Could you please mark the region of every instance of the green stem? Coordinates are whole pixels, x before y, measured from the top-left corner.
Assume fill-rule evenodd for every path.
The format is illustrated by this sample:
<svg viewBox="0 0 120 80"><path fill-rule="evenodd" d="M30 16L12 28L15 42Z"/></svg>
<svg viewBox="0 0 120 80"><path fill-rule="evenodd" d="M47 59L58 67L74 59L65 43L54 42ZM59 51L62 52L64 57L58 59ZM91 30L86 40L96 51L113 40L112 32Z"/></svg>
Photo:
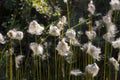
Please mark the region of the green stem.
<svg viewBox="0 0 120 80"><path fill-rule="evenodd" d="M8 57L6 53L6 80L8 80L8 63L7 60L8 62Z"/></svg>
<svg viewBox="0 0 120 80"><path fill-rule="evenodd" d="M72 28L76 28L77 27L90 20L90 18L87 19L83 22L77 24L71 27Z"/></svg>
<svg viewBox="0 0 120 80"><path fill-rule="evenodd" d="M118 80L118 71L115 71L115 80Z"/></svg>
<svg viewBox="0 0 120 80"><path fill-rule="evenodd" d="M12 64L13 64L12 61L12 55L10 55L10 80L13 80L13 75Z"/></svg>
<svg viewBox="0 0 120 80"><path fill-rule="evenodd" d="M11 48L12 50L12 40L10 40L10 52L9 50L10 54L10 80L13 80L13 70L12 67L13 69L12 64L13 66L12 59L12 53L13 55Z"/></svg>
<svg viewBox="0 0 120 80"><path fill-rule="evenodd" d="M61 80L65 80L65 76L64 65L64 57L62 57L62 62L61 60L62 64L62 75L63 79Z"/></svg>
<svg viewBox="0 0 120 80"><path fill-rule="evenodd" d="M34 56L34 80L36 80L36 56Z"/></svg>
<svg viewBox="0 0 120 80"><path fill-rule="evenodd" d="M107 51L107 42L105 40L105 47L104 60L104 80L106 80L106 63Z"/></svg>
<svg viewBox="0 0 120 80"><path fill-rule="evenodd" d="M50 65L49 58L47 58L48 66L48 72L47 70L48 74L47 73L48 76L48 80L50 80ZM46 51L48 55L48 47L46 50Z"/></svg>
<svg viewBox="0 0 120 80"><path fill-rule="evenodd" d="M70 30L70 12L68 2L66 3L67 9L67 13L68 23L68 27Z"/></svg>
<svg viewBox="0 0 120 80"><path fill-rule="evenodd" d="M37 80L39 80L39 57L37 57L37 64L36 62L37 66L36 64L37 68Z"/></svg>
<svg viewBox="0 0 120 80"><path fill-rule="evenodd" d="M22 79L24 72L23 74L23 70L24 69L20 68L20 79ZM22 49L21 40L19 40L20 50L20 55L22 55Z"/></svg>
<svg viewBox="0 0 120 80"><path fill-rule="evenodd" d="M109 80L111 80L111 65L109 68ZM110 51L110 58L112 55L112 51L113 49L111 44Z"/></svg>
<svg viewBox="0 0 120 80"><path fill-rule="evenodd" d="M55 80L57 80L57 54L55 49ZM56 37L55 39L55 43L54 44L56 49Z"/></svg>

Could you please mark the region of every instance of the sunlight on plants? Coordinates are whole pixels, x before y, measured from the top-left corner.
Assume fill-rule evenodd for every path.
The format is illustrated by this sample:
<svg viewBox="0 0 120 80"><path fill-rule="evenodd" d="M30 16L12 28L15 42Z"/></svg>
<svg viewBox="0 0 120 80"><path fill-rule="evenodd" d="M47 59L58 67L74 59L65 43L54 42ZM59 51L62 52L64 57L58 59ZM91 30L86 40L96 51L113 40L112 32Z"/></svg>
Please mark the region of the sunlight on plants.
<svg viewBox="0 0 120 80"><path fill-rule="evenodd" d="M1 0L0 3L0 32L0 72L1 70L0 76L0 80L119 80L120 78L119 64L120 60L120 21L119 17L120 17L120 0L5 0Z"/></svg>

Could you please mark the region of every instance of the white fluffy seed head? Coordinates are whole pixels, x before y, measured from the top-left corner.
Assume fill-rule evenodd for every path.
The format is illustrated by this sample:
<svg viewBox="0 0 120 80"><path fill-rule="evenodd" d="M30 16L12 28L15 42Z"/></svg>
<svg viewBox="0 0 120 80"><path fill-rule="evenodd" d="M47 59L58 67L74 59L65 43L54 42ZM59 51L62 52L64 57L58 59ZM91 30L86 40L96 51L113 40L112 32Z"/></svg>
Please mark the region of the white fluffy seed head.
<svg viewBox="0 0 120 80"><path fill-rule="evenodd" d="M61 17L58 23L57 22L57 27L61 30L62 30L64 29L64 25L67 24L67 20L66 16L62 16L62 19Z"/></svg>
<svg viewBox="0 0 120 80"><path fill-rule="evenodd" d="M119 37L116 41L112 41L112 46L115 48L120 48L120 39Z"/></svg>
<svg viewBox="0 0 120 80"><path fill-rule="evenodd" d="M82 48L83 51L86 51L87 55L88 54L94 59L98 61L102 60L101 59L100 52L101 54L101 49L97 47L94 46L94 44L93 46L91 42L84 44Z"/></svg>
<svg viewBox="0 0 120 80"><path fill-rule="evenodd" d="M80 44L76 38L71 38L70 40L70 44L76 46L80 46Z"/></svg>
<svg viewBox="0 0 120 80"><path fill-rule="evenodd" d="M65 4L66 3L67 3L68 0L63 0Z"/></svg>
<svg viewBox="0 0 120 80"><path fill-rule="evenodd" d="M71 38L75 38L76 37L76 33L74 29L68 29L66 32L66 36L71 39Z"/></svg>
<svg viewBox="0 0 120 80"><path fill-rule="evenodd" d="M105 15L107 16L103 16L103 19L104 23L108 24L112 22L111 17L111 15Z"/></svg>
<svg viewBox="0 0 120 80"><path fill-rule="evenodd" d="M43 46L34 42L30 43L30 48L33 52L34 57L35 56L38 56L43 55Z"/></svg>
<svg viewBox="0 0 120 80"><path fill-rule="evenodd" d="M109 42L112 43L110 42L114 41L115 34L111 33L112 32L107 32L107 33L103 35L103 39L104 39Z"/></svg>
<svg viewBox="0 0 120 80"><path fill-rule="evenodd" d="M79 18L79 23L85 22L85 19L82 17Z"/></svg>
<svg viewBox="0 0 120 80"><path fill-rule="evenodd" d="M118 63L120 60L120 51L118 54Z"/></svg>
<svg viewBox="0 0 120 80"><path fill-rule="evenodd" d="M23 32L21 31L17 31L16 34L16 39L18 40L22 40L24 35L23 36Z"/></svg>
<svg viewBox="0 0 120 80"><path fill-rule="evenodd" d="M43 27L40 25L39 25L37 21L33 20L34 21L30 22L28 30L28 33L37 35L41 35L44 29L44 27Z"/></svg>
<svg viewBox="0 0 120 80"><path fill-rule="evenodd" d="M96 36L96 32L94 31L86 31L85 33L87 36L89 40L93 40Z"/></svg>
<svg viewBox="0 0 120 80"><path fill-rule="evenodd" d="M113 10L120 10L120 1L118 0L111 0L110 3L112 11Z"/></svg>
<svg viewBox="0 0 120 80"><path fill-rule="evenodd" d="M88 11L93 15L95 11L95 5L94 5L92 0L91 0L89 4L88 5Z"/></svg>
<svg viewBox="0 0 120 80"><path fill-rule="evenodd" d="M94 77L98 74L99 70L99 68L97 64L95 63L93 64L88 64L90 65L86 66L85 71L86 72L92 75L92 77Z"/></svg>
<svg viewBox="0 0 120 80"><path fill-rule="evenodd" d="M115 58L111 57L112 58L109 58L110 63L111 62L117 72L119 69L119 64L117 60Z"/></svg>
<svg viewBox="0 0 120 80"><path fill-rule="evenodd" d="M5 44L6 40L5 42L4 36L0 33L0 42L1 44Z"/></svg>
<svg viewBox="0 0 120 80"><path fill-rule="evenodd" d="M7 36L12 39L15 39L16 35L16 33L14 29L13 30L9 30L7 33Z"/></svg>
<svg viewBox="0 0 120 80"><path fill-rule="evenodd" d="M59 42L56 48L56 49L58 52L58 54L62 55L60 56L65 56L69 54L70 46L67 45L69 44L65 42L65 38L64 38L60 41Z"/></svg>
<svg viewBox="0 0 120 80"><path fill-rule="evenodd" d="M115 34L117 31L116 25L111 22L112 23L110 23L106 25L107 29L107 32L109 32L113 34Z"/></svg>
<svg viewBox="0 0 120 80"><path fill-rule="evenodd" d="M67 23L67 19L66 16L62 16L61 21L64 23L62 24L66 24Z"/></svg>
<svg viewBox="0 0 120 80"><path fill-rule="evenodd" d="M49 29L49 34L53 36L59 36L60 35L60 31L62 31L58 28L56 27L58 26L51 25Z"/></svg>
<svg viewBox="0 0 120 80"><path fill-rule="evenodd" d="M15 57L16 68L19 68L20 62L23 60L24 56L23 55L19 55Z"/></svg>
<svg viewBox="0 0 120 80"><path fill-rule="evenodd" d="M70 74L75 76L79 76L83 74L79 69L73 69L75 70L71 70L70 73Z"/></svg>
<svg viewBox="0 0 120 80"><path fill-rule="evenodd" d="M15 29L11 29L13 30L9 30L7 33L7 36L12 39L22 40L23 38L23 32L21 31L16 31Z"/></svg>

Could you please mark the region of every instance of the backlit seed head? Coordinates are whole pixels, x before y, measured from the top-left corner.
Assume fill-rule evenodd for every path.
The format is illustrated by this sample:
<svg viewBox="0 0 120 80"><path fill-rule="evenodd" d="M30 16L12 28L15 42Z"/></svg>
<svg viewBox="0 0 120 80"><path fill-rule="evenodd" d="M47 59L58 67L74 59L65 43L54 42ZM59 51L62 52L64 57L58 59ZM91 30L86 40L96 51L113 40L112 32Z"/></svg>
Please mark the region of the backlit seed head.
<svg viewBox="0 0 120 80"><path fill-rule="evenodd" d="M20 62L23 60L24 56L23 55L19 55L15 57L15 60L16 68L19 68Z"/></svg>
<svg viewBox="0 0 120 80"><path fill-rule="evenodd" d="M110 63L111 62L117 72L119 69L119 64L117 60L115 58L111 57L112 58L109 58Z"/></svg>
<svg viewBox="0 0 120 80"><path fill-rule="evenodd" d="M59 36L60 35L60 31L62 31L58 28L56 27L58 26L51 25L49 29L49 34L53 36Z"/></svg>
<svg viewBox="0 0 120 80"><path fill-rule="evenodd" d="M112 11L113 10L120 10L120 1L118 0L111 0L110 3Z"/></svg>
<svg viewBox="0 0 120 80"><path fill-rule="evenodd" d="M93 64L89 64L89 65L85 67L85 72L86 72L92 75L92 77L95 77L98 73L100 69L99 68L97 64L95 63Z"/></svg>
<svg viewBox="0 0 120 80"><path fill-rule="evenodd" d="M58 54L62 55L60 56L65 56L69 54L68 51L69 53L70 48L71 47L67 45L69 44L65 42L65 38L64 38L60 41L59 42L56 48L56 49L58 52Z"/></svg>
<svg viewBox="0 0 120 80"><path fill-rule="evenodd" d="M0 33L0 42L1 44L5 44L6 40L5 42L4 36Z"/></svg>
<svg viewBox="0 0 120 80"><path fill-rule="evenodd" d="M44 27L40 25L39 25L37 21L33 20L34 21L30 22L28 30L28 33L36 35L41 35L44 29Z"/></svg>
<svg viewBox="0 0 120 80"><path fill-rule="evenodd" d="M95 11L95 5L94 5L92 0L91 0L89 4L88 5L88 11L93 15Z"/></svg>
<svg viewBox="0 0 120 80"><path fill-rule="evenodd" d="M30 44L30 48L33 52L33 56L38 56L43 55L43 46L40 44L38 44L34 42L33 42L31 43Z"/></svg>

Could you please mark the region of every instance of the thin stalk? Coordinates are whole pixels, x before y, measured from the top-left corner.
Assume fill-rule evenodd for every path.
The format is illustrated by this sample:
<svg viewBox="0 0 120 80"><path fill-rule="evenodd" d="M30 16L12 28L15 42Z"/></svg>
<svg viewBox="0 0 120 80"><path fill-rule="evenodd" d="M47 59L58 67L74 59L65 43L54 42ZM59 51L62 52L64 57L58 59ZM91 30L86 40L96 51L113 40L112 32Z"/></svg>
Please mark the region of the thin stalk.
<svg viewBox="0 0 120 80"><path fill-rule="evenodd" d="M73 50L73 51L75 55L75 59L77 59L76 51L75 46ZM75 64L74 67L75 67L80 64ZM77 78L76 78L73 80L77 80Z"/></svg>
<svg viewBox="0 0 120 80"><path fill-rule="evenodd" d="M47 35L44 40L39 43L41 44L50 36L48 35Z"/></svg>
<svg viewBox="0 0 120 80"><path fill-rule="evenodd" d="M109 68L109 80L111 80L111 65ZM110 50L110 58L112 55L112 51L113 49L111 45Z"/></svg>
<svg viewBox="0 0 120 80"><path fill-rule="evenodd" d="M87 55L88 60L87 64L92 64L92 57L88 55L88 57ZM88 26L88 30L91 31L92 31L92 23L90 23ZM94 79L89 75L88 74L87 79L92 79L90 80ZM92 14L89 19L91 22L92 19ZM91 42L92 42L92 40L88 40Z"/></svg>
<svg viewBox="0 0 120 80"><path fill-rule="evenodd" d="M98 37L100 37L100 28L98 32ZM100 43L100 38L98 41L98 46L101 46L99 45Z"/></svg>
<svg viewBox="0 0 120 80"><path fill-rule="evenodd" d="M116 69L115 74L115 80L118 80L118 71ZM119 51L120 53L120 48Z"/></svg>
<svg viewBox="0 0 120 80"><path fill-rule="evenodd" d="M25 62L25 65L28 65L28 62L29 62L29 55L28 54ZM27 67L25 66L25 72L27 71ZM29 75L27 76L29 78ZM26 73L25 74L26 74ZM28 79L29 80L29 79Z"/></svg>
<svg viewBox="0 0 120 80"><path fill-rule="evenodd" d="M34 56L34 80L36 80L36 56Z"/></svg>
<svg viewBox="0 0 120 80"><path fill-rule="evenodd" d="M88 62L88 55L85 55L84 59L85 63L84 65L86 66ZM88 80L88 74L86 74L86 80Z"/></svg>
<svg viewBox="0 0 120 80"><path fill-rule="evenodd" d="M57 80L57 59L56 50L55 51L55 80ZM56 49L56 39L55 37L55 39L55 43L54 44Z"/></svg>
<svg viewBox="0 0 120 80"><path fill-rule="evenodd" d="M115 74L115 80L118 80L118 71L116 69Z"/></svg>
<svg viewBox="0 0 120 80"><path fill-rule="evenodd" d="M38 79L37 78L37 73L36 75L37 71L37 61L36 63L37 59L37 56L35 54L34 59L34 80ZM35 34L35 41L37 44L37 36Z"/></svg>
<svg viewBox="0 0 120 80"><path fill-rule="evenodd" d="M7 60L8 62L8 57L6 53L6 80L8 80L8 63Z"/></svg>
<svg viewBox="0 0 120 80"><path fill-rule="evenodd" d="M58 69L61 70L61 65L60 56L58 59ZM58 78L56 79L60 80L59 77L61 78L60 75L61 74L59 70L58 73Z"/></svg>
<svg viewBox="0 0 120 80"><path fill-rule="evenodd" d="M9 50L10 54L10 80L13 80L13 68L12 70L13 66L12 68L13 63L12 60L13 62L12 58L12 54L13 54L11 50L12 46L12 40L10 40L10 52Z"/></svg>
<svg viewBox="0 0 120 80"><path fill-rule="evenodd" d="M21 41L19 41L20 47L20 53L22 56L22 48Z"/></svg>
<svg viewBox="0 0 120 80"><path fill-rule="evenodd" d="M10 80L13 80L13 75L12 64L13 64L12 61L12 55L10 55Z"/></svg>
<svg viewBox="0 0 120 80"><path fill-rule="evenodd" d="M70 64L70 66L69 70L71 70L72 66L72 64ZM69 73L69 80L71 80L71 75ZM70 49L72 52L72 46L70 44ZM69 60L72 61L72 58Z"/></svg>
<svg viewBox="0 0 120 80"><path fill-rule="evenodd" d="M67 13L68 23L68 27L70 30L70 14L69 5L67 1L66 5L67 9Z"/></svg>
<svg viewBox="0 0 120 80"><path fill-rule="evenodd" d="M42 80L42 74L41 71L42 73L41 68L41 61L39 57L39 72L40 80Z"/></svg>
<svg viewBox="0 0 120 80"><path fill-rule="evenodd" d="M106 80L106 63L107 51L107 42L105 40L105 47L104 60L104 80Z"/></svg>
<svg viewBox="0 0 120 80"><path fill-rule="evenodd" d="M89 26L89 31L92 31L92 23L90 23ZM92 20L92 16L88 19L91 21Z"/></svg>
<svg viewBox="0 0 120 80"><path fill-rule="evenodd" d="M6 51L5 54L6 64L5 62L6 66L6 70L5 74L6 80L8 80L8 55ZM2 54L3 54L7 46L7 44L3 50L2 49ZM3 59L0 60L1 62L2 60Z"/></svg>
<svg viewBox="0 0 120 80"><path fill-rule="evenodd" d="M75 25L70 28L76 28L77 27L90 20L90 18L86 19L86 20Z"/></svg>
<svg viewBox="0 0 120 80"><path fill-rule="evenodd" d="M36 67L37 73L36 71L37 76L37 80L39 80L39 58L38 56L36 60L37 64L36 62Z"/></svg>
<svg viewBox="0 0 120 80"><path fill-rule="evenodd" d="M18 70L18 79L21 79L21 70Z"/></svg>
<svg viewBox="0 0 120 80"><path fill-rule="evenodd" d="M61 80L65 80L65 76L64 65L64 57L62 55L62 62L61 60L62 64L62 75L63 79Z"/></svg>
<svg viewBox="0 0 120 80"><path fill-rule="evenodd" d="M16 73L16 80L19 80L19 70L17 68Z"/></svg>
<svg viewBox="0 0 120 80"><path fill-rule="evenodd" d="M115 24L117 20L117 18L116 20L117 16L117 11L115 11L114 22Z"/></svg>
<svg viewBox="0 0 120 80"><path fill-rule="evenodd" d="M50 65L49 58L47 58L48 65L48 69L47 73L48 79L46 80L50 80ZM48 48L46 48L46 51L48 55Z"/></svg>
<svg viewBox="0 0 120 80"><path fill-rule="evenodd" d="M22 79L24 72L23 74L23 70L24 69L20 68L20 79ZM22 49L21 40L19 40L20 50L20 55L22 55Z"/></svg>

